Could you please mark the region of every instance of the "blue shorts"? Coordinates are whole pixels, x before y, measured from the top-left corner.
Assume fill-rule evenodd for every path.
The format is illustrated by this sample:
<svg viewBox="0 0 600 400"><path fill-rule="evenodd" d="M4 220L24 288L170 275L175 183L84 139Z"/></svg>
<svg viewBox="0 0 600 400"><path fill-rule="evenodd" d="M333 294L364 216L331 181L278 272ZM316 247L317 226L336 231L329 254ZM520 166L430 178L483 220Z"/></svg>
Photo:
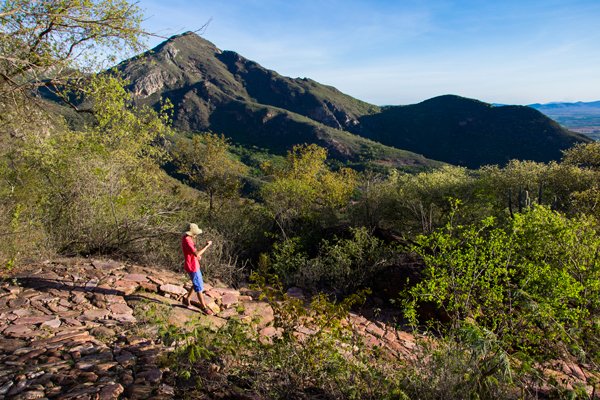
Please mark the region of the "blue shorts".
<svg viewBox="0 0 600 400"><path fill-rule="evenodd" d="M193 284L193 288L195 292L202 292L203 290L203 279L200 270L196 270L198 271L188 273L190 278L191 279Z"/></svg>

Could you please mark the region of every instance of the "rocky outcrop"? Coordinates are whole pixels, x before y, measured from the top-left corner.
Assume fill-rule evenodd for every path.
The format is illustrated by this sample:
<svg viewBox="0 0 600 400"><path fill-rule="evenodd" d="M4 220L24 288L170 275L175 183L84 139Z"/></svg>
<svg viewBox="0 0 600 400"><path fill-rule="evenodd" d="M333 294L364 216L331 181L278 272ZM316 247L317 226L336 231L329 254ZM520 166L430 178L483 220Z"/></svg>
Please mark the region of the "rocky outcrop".
<svg viewBox="0 0 600 400"><path fill-rule="evenodd" d="M62 259L28 267L28 273L16 273L0 284L0 398L15 399L53 398L68 399L117 399L174 398L175 388L169 385L171 371L158 365L159 354L172 350L163 345L159 339L140 336L136 330L139 316L151 304L161 304L169 308L168 323L181 327L193 318L199 318L200 324L217 329L233 318L254 325L261 340L267 342L282 331L273 326L274 312L268 303L258 300L258 292L243 288L236 290L216 282L206 284L205 293L208 306L216 313L212 316L203 315L198 308L182 306L181 298L188 292L186 275L107 260ZM415 341L411 334L397 334L394 329L353 314L348 321L365 335L367 342L374 346L384 346L398 355L409 355ZM300 336L311 335L311 329L299 327L296 333ZM293 288L289 295L304 298L302 291Z"/></svg>
<svg viewBox="0 0 600 400"><path fill-rule="evenodd" d="M28 273L15 273L0 283L0 399L34 399L38 398L75 399L175 399L177 390L173 373L159 363L159 356L174 349L164 345L156 335L145 335L139 329L139 320L151 306L159 304L167 309L167 322L183 328L192 319L211 329L218 329L232 319L247 323L255 329L261 342L268 343L283 332L274 323L274 311L268 303L259 299L260 293L246 288L234 289L215 281L205 287L206 301L216 315L204 315L195 306L185 307L181 301L189 286L185 275L158 269L106 260L63 259L27 267ZM345 323L354 330L367 346L380 348L390 358L411 360L418 354L420 340L412 333L399 330L395 326L372 320L350 312ZM547 375L569 387L586 384L589 393L593 390L590 382L599 377L590 372L590 367L572 362L557 361L543 366ZM300 341L316 332L307 320L306 325L296 326L294 334ZM300 288L291 288L286 295L301 300L309 300Z"/></svg>

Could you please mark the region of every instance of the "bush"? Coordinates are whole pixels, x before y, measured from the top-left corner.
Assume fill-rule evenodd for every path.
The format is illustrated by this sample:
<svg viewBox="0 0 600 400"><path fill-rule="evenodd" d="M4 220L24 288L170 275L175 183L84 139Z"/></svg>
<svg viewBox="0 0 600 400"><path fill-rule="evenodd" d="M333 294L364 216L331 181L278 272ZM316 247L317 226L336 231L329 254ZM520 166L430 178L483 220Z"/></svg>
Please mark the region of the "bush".
<svg viewBox="0 0 600 400"><path fill-rule="evenodd" d="M317 255L311 259L302 249L299 237L274 244L270 265L285 284L291 286L295 285L316 290L324 290L341 294L351 293L368 285L370 279L383 268L392 264L395 259L393 249L377 238L367 229L363 227L350 229L351 238L341 238L335 237L331 240L324 239L320 244Z"/></svg>
<svg viewBox="0 0 600 400"><path fill-rule="evenodd" d="M499 227L491 217L477 225L457 226L450 224L428 236L420 236L414 249L423 259L426 265L423 280L408 291L405 300L407 317L415 324L417 320L417 304L429 300L445 311L452 321L446 332L452 333L467 321L496 335L504 350L510 352L519 351L535 357L548 358L564 352L566 346L578 358L598 348L598 328L596 322L599 315L600 261L597 256L600 240L592 219L585 217L569 218L539 205L522 214L517 214L508 227Z"/></svg>

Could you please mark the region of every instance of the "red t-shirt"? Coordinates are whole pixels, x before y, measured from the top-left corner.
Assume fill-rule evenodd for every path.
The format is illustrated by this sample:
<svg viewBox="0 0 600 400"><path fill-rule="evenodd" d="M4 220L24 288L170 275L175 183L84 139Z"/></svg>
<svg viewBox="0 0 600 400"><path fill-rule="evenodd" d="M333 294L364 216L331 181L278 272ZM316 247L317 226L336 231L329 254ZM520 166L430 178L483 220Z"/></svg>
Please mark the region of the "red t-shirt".
<svg viewBox="0 0 600 400"><path fill-rule="evenodd" d="M185 265L184 263L184 268L186 272L194 272L198 271L199 267L199 263L198 259L195 254L196 250L197 252L193 239L189 235L184 235L182 239L182 248L184 255Z"/></svg>

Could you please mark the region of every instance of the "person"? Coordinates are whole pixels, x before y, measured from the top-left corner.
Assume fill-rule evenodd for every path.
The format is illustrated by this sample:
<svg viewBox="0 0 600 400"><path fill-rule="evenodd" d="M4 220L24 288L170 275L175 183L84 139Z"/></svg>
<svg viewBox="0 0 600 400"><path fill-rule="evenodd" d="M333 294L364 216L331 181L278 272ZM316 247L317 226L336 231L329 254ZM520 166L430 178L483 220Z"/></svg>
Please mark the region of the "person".
<svg viewBox="0 0 600 400"><path fill-rule="evenodd" d="M202 230L194 223L190 223L182 238L182 248L184 256L184 268L192 281L193 286L192 286L184 299L184 304L189 307L190 303L190 298L193 292L195 292L203 312L209 315L214 315L213 311L209 309L206 305L203 294L203 288L204 286L202 274L200 270L200 260L202 256L212 244L212 241L207 241L205 246L201 250L196 250L195 239L198 235L202 234Z"/></svg>

